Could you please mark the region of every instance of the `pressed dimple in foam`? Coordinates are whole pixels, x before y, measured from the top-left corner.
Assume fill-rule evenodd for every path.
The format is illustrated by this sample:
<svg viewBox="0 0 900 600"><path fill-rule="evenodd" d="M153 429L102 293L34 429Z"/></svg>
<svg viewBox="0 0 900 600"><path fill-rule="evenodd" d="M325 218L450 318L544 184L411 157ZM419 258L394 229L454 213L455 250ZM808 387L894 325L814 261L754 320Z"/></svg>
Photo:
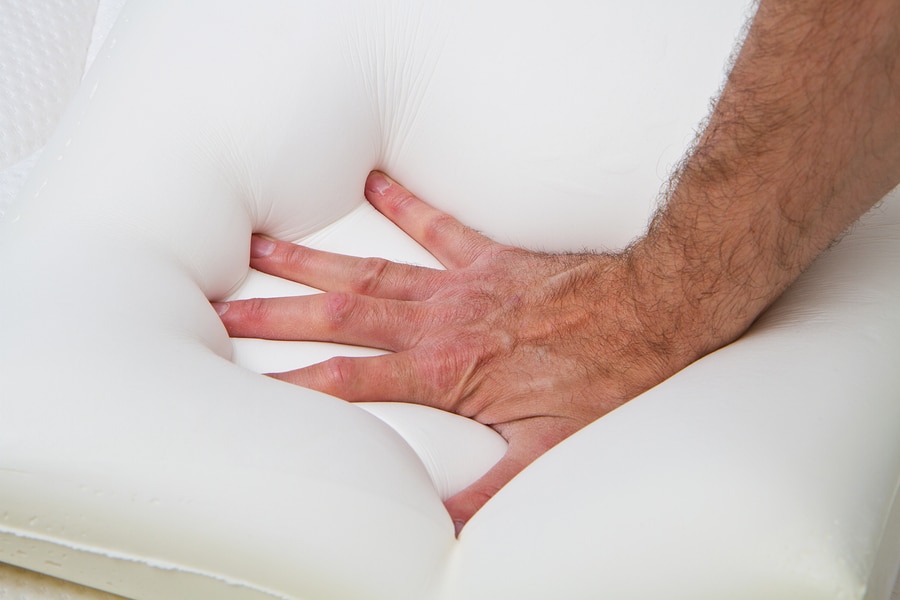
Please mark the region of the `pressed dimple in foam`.
<svg viewBox="0 0 900 600"><path fill-rule="evenodd" d="M81 81L97 8L97 0L49 0L37 3L32 0L4 0L0 5L0 170L17 163L38 149L46 142L56 125L66 105Z"/></svg>

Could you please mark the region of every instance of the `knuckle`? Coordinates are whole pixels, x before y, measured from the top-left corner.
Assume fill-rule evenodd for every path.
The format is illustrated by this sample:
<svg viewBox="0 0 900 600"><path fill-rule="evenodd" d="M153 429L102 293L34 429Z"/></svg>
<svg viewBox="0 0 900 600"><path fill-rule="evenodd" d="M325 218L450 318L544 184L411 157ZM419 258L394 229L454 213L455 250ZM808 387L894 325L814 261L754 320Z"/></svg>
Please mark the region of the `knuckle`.
<svg viewBox="0 0 900 600"><path fill-rule="evenodd" d="M434 243L441 239L458 227L458 223L455 218L445 213L439 213L430 218L427 223L424 230L424 236L426 243Z"/></svg>
<svg viewBox="0 0 900 600"><path fill-rule="evenodd" d="M329 292L324 295L324 314L325 322L333 329L341 329L345 327L352 318L358 303L358 296L350 293L340 292Z"/></svg>
<svg viewBox="0 0 900 600"><path fill-rule="evenodd" d="M450 301L443 304L441 314L443 324L485 323L492 313L496 310L498 302L491 294L471 285L464 288L455 290L450 297Z"/></svg>
<svg viewBox="0 0 900 600"><path fill-rule="evenodd" d="M353 380L354 364L354 359L347 357L333 357L320 364L320 373L326 390L339 390L347 388Z"/></svg>
<svg viewBox="0 0 900 600"><path fill-rule="evenodd" d="M411 193L404 189L396 189L394 193L387 197L385 205L387 210L394 214L400 214L410 209L419 200Z"/></svg>
<svg viewBox="0 0 900 600"><path fill-rule="evenodd" d="M466 387L466 383L484 361L485 349L475 340L468 336L453 336L444 347L439 350L423 367L421 374L424 384L439 393L445 394L454 392Z"/></svg>
<svg viewBox="0 0 900 600"><path fill-rule="evenodd" d="M389 261L379 258L372 257L360 259L357 263L352 274L350 285L352 291L361 294L372 294L377 291L385 276L390 264Z"/></svg>
<svg viewBox="0 0 900 600"><path fill-rule="evenodd" d="M280 253L280 260L283 264L288 265L295 269L303 269L308 261L309 255L305 247L295 244L284 244Z"/></svg>
<svg viewBox="0 0 900 600"><path fill-rule="evenodd" d="M434 358L436 359L421 364L421 369L418 375L424 388L431 390L440 394L446 391L448 387L452 387L454 380L446 366L449 363L441 358Z"/></svg>
<svg viewBox="0 0 900 600"><path fill-rule="evenodd" d="M271 314L269 302L263 298L256 298L246 300L240 303L240 314L243 321L252 324L263 324L267 322Z"/></svg>

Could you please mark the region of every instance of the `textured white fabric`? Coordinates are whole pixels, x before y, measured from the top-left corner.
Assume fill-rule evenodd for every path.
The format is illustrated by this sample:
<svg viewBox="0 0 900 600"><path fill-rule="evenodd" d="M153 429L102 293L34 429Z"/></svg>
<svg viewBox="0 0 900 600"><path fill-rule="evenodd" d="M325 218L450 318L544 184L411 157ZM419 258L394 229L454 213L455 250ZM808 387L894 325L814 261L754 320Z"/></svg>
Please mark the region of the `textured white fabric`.
<svg viewBox="0 0 900 600"><path fill-rule="evenodd" d="M0 219L13 209L13 201L39 156L40 151L55 128L62 113L78 86L84 71L89 42L99 33L94 26L98 0L4 0L0 5ZM108 4L121 0L103 0Z"/></svg>
<svg viewBox="0 0 900 600"><path fill-rule="evenodd" d="M43 145L53 130L59 117L80 83L92 31L97 0L4 0L0 10L0 141L0 169L5 168L27 157Z"/></svg>
<svg viewBox="0 0 900 600"><path fill-rule="evenodd" d="M668 170L682 152L713 93L742 18L740 2L622 3L392 2L301 3L173 2L131 3L28 184L18 213L0 228L0 281L17 295L2 295L0 325L0 559L139 598L492 598L505 597L726 598L886 598L900 557L898 511L891 510L900 471L898 387L900 204L892 197L824 258L741 341L702 361L556 448L500 493L456 540L439 500L484 470L503 450L495 435L470 422L418 407L375 405L364 410L251 373L334 354L334 347L228 342L205 299L300 290L246 271L247 237L252 229L332 249L426 263L433 260L361 202L361 184L370 168L383 167L427 199L502 240L553 249L621 246L641 231Z"/></svg>

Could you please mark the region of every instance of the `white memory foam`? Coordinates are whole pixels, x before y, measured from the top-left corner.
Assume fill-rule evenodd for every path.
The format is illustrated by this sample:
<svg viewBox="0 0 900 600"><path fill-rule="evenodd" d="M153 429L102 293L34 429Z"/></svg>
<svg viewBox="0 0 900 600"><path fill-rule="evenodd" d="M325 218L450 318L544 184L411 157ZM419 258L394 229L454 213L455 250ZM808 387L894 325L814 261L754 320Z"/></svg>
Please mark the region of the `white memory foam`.
<svg viewBox="0 0 900 600"><path fill-rule="evenodd" d="M205 298L280 293L295 287L246 273L248 234L257 230L331 249L422 262L433 260L361 202L362 181L372 167L384 168L419 194L501 240L550 249L621 246L642 230L665 174L683 151L715 90L743 14L740 4L705 2L620 5L384 2L238 4L171 1L129 4L20 199L21 212L5 217L0 234L0 281L4 281L0 326L0 559L138 598L496 598L501 597L886 598L898 561L898 401L898 198L889 199L814 267L743 339L695 365L565 442L523 473L475 517L457 542L439 500L481 473L503 450L492 431L443 413L401 405L358 407L254 375L222 357L259 371L307 362L335 353L333 346L228 341Z"/></svg>

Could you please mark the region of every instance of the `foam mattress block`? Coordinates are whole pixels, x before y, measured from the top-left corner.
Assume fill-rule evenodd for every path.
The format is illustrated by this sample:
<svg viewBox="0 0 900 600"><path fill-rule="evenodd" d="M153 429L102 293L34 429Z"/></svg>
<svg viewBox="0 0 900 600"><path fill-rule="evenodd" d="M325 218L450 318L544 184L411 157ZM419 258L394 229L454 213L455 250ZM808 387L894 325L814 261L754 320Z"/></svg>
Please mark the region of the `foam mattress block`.
<svg viewBox="0 0 900 600"><path fill-rule="evenodd" d="M501 241L552 250L621 248L642 231L669 170L682 155L718 86L747 9L741 2L542 3L389 1L216 3L136 0L126 6L15 205L0 221L0 282L0 343L0 560L133 598L353 598L468 599L512 597L887 599L900 561L900 510L895 505L900 479L900 281L900 195L891 195L824 256L737 342L705 358L564 442L523 472L476 515L457 541L441 501L483 473L504 451L502 438L474 422L422 407L383 403L356 405L259 376L336 355L371 353L369 349L228 339L207 300L313 291L247 270L248 240L253 230L331 250L437 266L434 259L364 203L361 186L371 168L384 169L423 198Z"/></svg>

